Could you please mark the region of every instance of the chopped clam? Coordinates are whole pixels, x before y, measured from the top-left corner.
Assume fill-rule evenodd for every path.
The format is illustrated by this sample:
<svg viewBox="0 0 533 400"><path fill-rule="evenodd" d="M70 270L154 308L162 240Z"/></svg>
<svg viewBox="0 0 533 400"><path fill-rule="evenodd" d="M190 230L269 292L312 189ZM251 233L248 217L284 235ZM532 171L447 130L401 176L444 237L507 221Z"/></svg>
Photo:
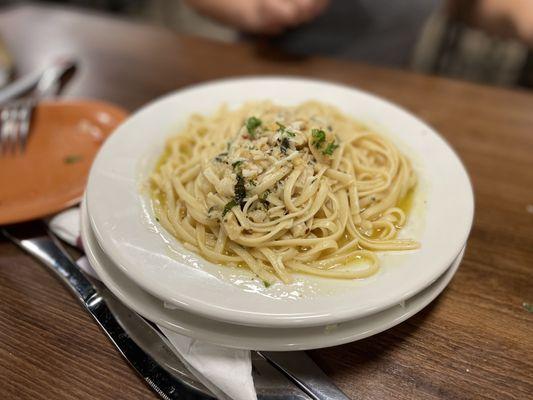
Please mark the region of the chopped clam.
<svg viewBox="0 0 533 400"><path fill-rule="evenodd" d="M267 213L263 210L258 209L249 212L248 215L251 220L256 223L261 223L265 221L267 217Z"/></svg>
<svg viewBox="0 0 533 400"><path fill-rule="evenodd" d="M303 236L306 233L307 227L304 222L294 225L291 229L291 233L292 233L294 237L299 237Z"/></svg>
<svg viewBox="0 0 533 400"><path fill-rule="evenodd" d="M224 177L220 182L218 186L219 192L223 195L227 197L233 197L234 195L234 190L235 180L229 177Z"/></svg>

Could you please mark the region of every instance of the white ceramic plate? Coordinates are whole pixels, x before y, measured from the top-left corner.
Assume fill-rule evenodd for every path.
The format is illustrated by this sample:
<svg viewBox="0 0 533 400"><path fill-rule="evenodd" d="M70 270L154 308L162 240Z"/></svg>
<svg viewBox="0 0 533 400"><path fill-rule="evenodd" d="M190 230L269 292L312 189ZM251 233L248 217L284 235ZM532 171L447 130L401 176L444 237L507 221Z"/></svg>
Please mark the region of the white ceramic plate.
<svg viewBox="0 0 533 400"><path fill-rule="evenodd" d="M84 248L91 264L107 287L126 305L153 322L184 335L228 347L256 350L275 351L307 350L338 345L362 339L381 332L402 322L422 309L432 301L443 291L454 275L462 259L464 252L464 247L451 266L432 284L421 292L408 299L401 305L397 305L370 316L333 325L298 328L260 328L231 324L205 318L184 311L165 308L162 301L143 290L123 273L103 252L95 238L89 224L86 209L82 205L82 239Z"/></svg>
<svg viewBox="0 0 533 400"><path fill-rule="evenodd" d="M98 241L106 253L136 283L155 296L188 311L213 319L252 326L277 327L316 326L346 321L378 312L401 302L434 282L451 264L466 242L473 218L473 194L467 174L457 155L435 131L411 114L391 103L359 90L334 84L294 78L247 78L208 83L173 93L144 107L121 125L103 146L92 167L87 190L88 208L92 226ZM243 271L213 264L186 250L157 224L152 212L147 192L140 190L161 152L166 138L180 128L193 112L212 113L224 102L233 107L252 99L270 99L277 103L289 105L315 99L335 105L344 112L368 124L389 137L413 160L420 182L415 201L416 207L403 234L416 237L421 243L421 250L382 254L380 273L368 279L345 281L301 276L294 285L277 284L267 289Z"/></svg>

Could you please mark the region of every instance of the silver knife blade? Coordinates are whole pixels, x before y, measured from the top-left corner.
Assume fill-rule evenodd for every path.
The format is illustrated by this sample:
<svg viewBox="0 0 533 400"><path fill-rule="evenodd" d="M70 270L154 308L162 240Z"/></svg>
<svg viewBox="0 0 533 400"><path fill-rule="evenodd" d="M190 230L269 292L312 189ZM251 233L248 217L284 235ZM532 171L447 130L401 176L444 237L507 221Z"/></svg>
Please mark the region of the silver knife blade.
<svg viewBox="0 0 533 400"><path fill-rule="evenodd" d="M314 400L349 400L349 398L339 389L310 357L302 350L297 352L256 352L261 356L265 358L269 363L281 372L310 397Z"/></svg>
<svg viewBox="0 0 533 400"><path fill-rule="evenodd" d="M166 371L138 346L122 328L110 310L105 301L98 291L79 269L77 265L63 252L49 235L47 229L42 222L34 222L5 227L1 229L4 236L45 265L61 279L98 323L107 336L133 368L156 393L166 400L181 399L186 398L202 400L213 399L213 397L192 388Z"/></svg>

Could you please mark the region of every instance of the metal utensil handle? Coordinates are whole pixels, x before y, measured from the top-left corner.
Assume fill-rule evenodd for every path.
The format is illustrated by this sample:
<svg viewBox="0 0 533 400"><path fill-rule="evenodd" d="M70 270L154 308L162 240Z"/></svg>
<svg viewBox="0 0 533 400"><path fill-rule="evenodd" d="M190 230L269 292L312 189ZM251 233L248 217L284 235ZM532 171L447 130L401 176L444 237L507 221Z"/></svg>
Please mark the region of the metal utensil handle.
<svg viewBox="0 0 533 400"><path fill-rule="evenodd" d="M37 99L41 99L50 96L56 95L61 85L61 78L70 70L76 67L76 62L65 57L57 60L53 65L45 70L39 80L36 88L33 97Z"/></svg>
<svg viewBox="0 0 533 400"><path fill-rule="evenodd" d="M81 272L78 267L48 235L41 235L31 238L17 235L17 227L12 229L1 229L5 236L40 261L55 273L69 288L90 313L119 351L145 382L165 400L191 399L198 400L213 400L213 398L190 387L174 377L165 370L136 344L122 328L102 297L91 283ZM37 227L40 233L43 227Z"/></svg>
<svg viewBox="0 0 533 400"><path fill-rule="evenodd" d="M43 95L57 94L57 90L51 90L61 85L51 85L50 82L54 76L56 80L62 78L65 73L76 66L76 62L72 59L61 58L55 61L52 66L46 67L46 69L33 72L20 78L0 89L0 105L7 102L15 99L23 95L29 94L31 90L36 89L40 84ZM45 74L48 74L45 82L41 83L41 80ZM53 71L47 73L48 69Z"/></svg>
<svg viewBox="0 0 533 400"><path fill-rule="evenodd" d="M76 265L70 260L50 237L44 236L31 239L24 239L20 240L10 235L8 231L4 229L4 234L40 261L56 274L73 293L84 306L88 307L91 300L98 294L91 283L82 273Z"/></svg>
<svg viewBox="0 0 533 400"><path fill-rule="evenodd" d="M16 80L0 89L0 105L16 98L23 94L28 93L38 82L42 74L42 71L35 71Z"/></svg>
<svg viewBox="0 0 533 400"><path fill-rule="evenodd" d="M314 400L350 400L326 375L305 352L258 352L257 353L288 378L305 393Z"/></svg>

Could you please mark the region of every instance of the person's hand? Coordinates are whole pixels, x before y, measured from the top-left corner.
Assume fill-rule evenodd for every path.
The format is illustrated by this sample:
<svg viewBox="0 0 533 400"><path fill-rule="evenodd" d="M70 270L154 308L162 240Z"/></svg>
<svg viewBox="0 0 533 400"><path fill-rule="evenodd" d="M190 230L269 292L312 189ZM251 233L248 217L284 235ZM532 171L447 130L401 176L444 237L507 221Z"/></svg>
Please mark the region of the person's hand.
<svg viewBox="0 0 533 400"><path fill-rule="evenodd" d="M508 11L509 19L513 22L515 34L518 38L527 43L531 47L533 47L533 2L530 0L514 0L508 2Z"/></svg>
<svg viewBox="0 0 533 400"><path fill-rule="evenodd" d="M249 32L263 34L277 34L291 27L299 25L309 21L317 17L325 8L330 0L243 0L248 3L247 9L243 14L242 28Z"/></svg>
<svg viewBox="0 0 533 400"><path fill-rule="evenodd" d="M465 5L469 6L466 21L476 27L486 30L491 33L505 37L514 37L533 47L533 0L514 0L510 1L494 0L478 0L474 2L470 0L448 0L448 4L453 15L458 10Z"/></svg>
<svg viewBox="0 0 533 400"><path fill-rule="evenodd" d="M326 7L330 0L185 0L189 5L201 13L240 30L247 32L261 34L275 34L280 33L291 27L299 25L309 21L317 17Z"/></svg>

